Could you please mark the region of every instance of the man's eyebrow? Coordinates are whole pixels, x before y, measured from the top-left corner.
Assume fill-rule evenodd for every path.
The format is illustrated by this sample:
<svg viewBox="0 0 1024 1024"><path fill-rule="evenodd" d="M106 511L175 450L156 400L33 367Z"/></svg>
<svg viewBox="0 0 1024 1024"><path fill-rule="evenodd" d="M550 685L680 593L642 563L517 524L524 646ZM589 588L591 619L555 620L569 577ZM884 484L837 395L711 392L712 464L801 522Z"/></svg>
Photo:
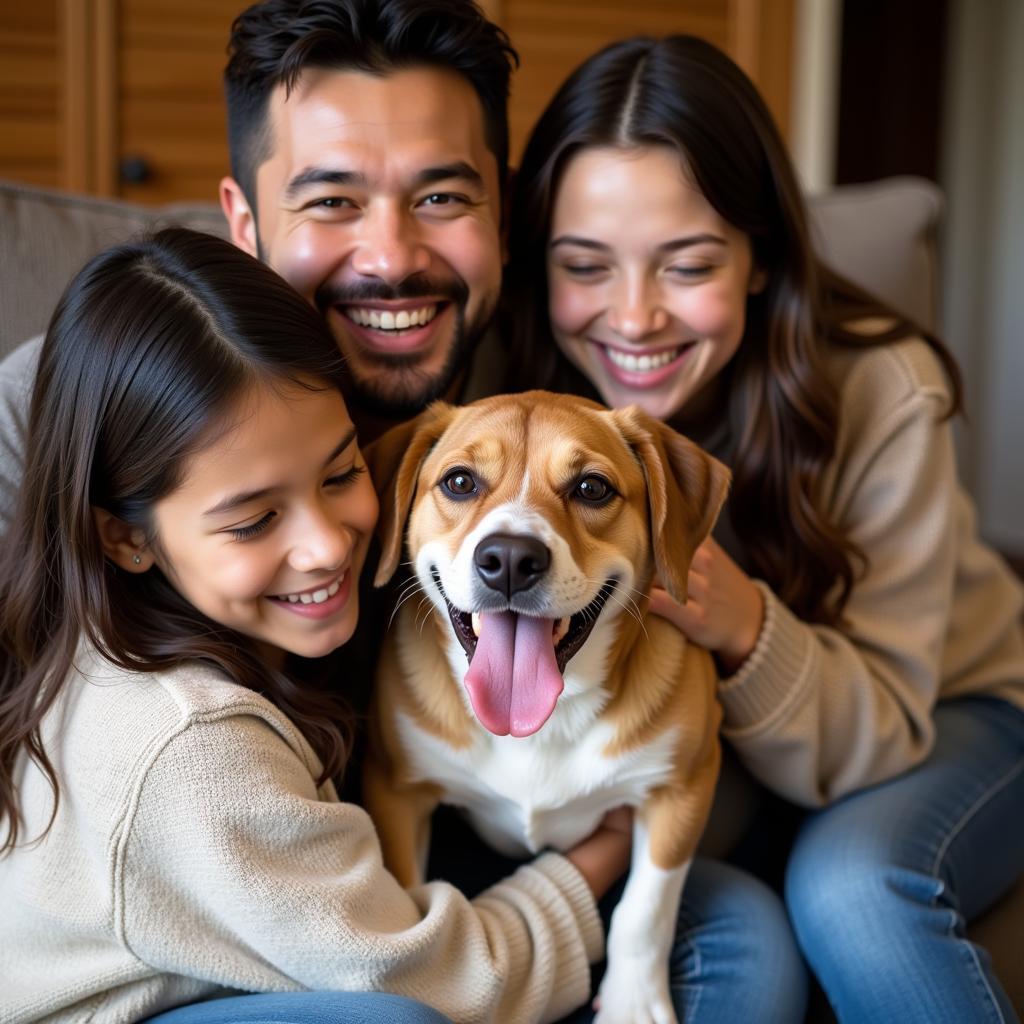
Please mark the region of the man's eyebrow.
<svg viewBox="0 0 1024 1024"><path fill-rule="evenodd" d="M450 164L440 165L426 168L418 172L414 178L414 187L421 187L452 179L462 179L481 189L485 187L482 175L466 161L457 161Z"/></svg>
<svg viewBox="0 0 1024 1024"><path fill-rule="evenodd" d="M669 252L701 244L711 243L727 245L726 239L720 236L709 233L701 233L670 240L657 246L657 252ZM559 236L550 242L549 248L554 248L560 245L566 244L597 251L610 251L611 246L593 239L568 234Z"/></svg>
<svg viewBox="0 0 1024 1024"><path fill-rule="evenodd" d="M226 497L202 513L204 517L209 517L221 515L263 497L277 489L275 486L269 486L235 493ZM356 434L355 428L351 427L323 462L324 469L339 456L355 439Z"/></svg>
<svg viewBox="0 0 1024 1024"><path fill-rule="evenodd" d="M358 186L365 187L366 179L362 174L352 171L313 167L305 169L293 177L288 183L284 192L285 198L289 200L293 199L306 188L312 185L325 185Z"/></svg>

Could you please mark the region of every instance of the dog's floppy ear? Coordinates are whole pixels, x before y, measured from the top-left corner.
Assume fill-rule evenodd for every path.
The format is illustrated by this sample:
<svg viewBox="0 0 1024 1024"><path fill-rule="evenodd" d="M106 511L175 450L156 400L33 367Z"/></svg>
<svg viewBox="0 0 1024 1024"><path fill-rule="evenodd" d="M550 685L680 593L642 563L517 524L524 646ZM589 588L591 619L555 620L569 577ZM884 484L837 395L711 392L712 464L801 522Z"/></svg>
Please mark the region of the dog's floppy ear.
<svg viewBox="0 0 1024 1024"><path fill-rule="evenodd" d="M455 407L437 401L412 420L394 427L369 446L364 454L375 486L380 497L380 516L377 529L382 548L380 560L374 582L377 587L383 586L393 576L401 557L406 523L411 509L417 480L422 462L447 428L456 411Z"/></svg>
<svg viewBox="0 0 1024 1024"><path fill-rule="evenodd" d="M647 484L651 536L656 568L664 586L677 601L686 602L688 569L695 550L710 533L727 494L730 472L724 465L689 440L632 405L612 413L616 425L640 462Z"/></svg>

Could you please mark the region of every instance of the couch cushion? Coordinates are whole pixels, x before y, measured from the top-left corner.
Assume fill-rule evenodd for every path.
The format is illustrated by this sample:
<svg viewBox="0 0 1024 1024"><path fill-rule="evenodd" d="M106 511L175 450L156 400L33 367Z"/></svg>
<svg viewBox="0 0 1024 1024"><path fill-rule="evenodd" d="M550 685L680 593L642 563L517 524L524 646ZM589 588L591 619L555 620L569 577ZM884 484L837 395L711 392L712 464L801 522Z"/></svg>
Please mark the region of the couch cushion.
<svg viewBox="0 0 1024 1024"><path fill-rule="evenodd" d="M863 184L841 186L809 199L812 235L821 257L835 269L927 328L937 328L937 232L943 206L942 190L924 178L904 176Z"/></svg>
<svg viewBox="0 0 1024 1024"><path fill-rule="evenodd" d="M89 258L101 250L151 228L177 224L227 237L227 225L216 204L177 205L155 208L57 192L0 181L0 358L21 342L45 330L53 310L67 283Z"/></svg>

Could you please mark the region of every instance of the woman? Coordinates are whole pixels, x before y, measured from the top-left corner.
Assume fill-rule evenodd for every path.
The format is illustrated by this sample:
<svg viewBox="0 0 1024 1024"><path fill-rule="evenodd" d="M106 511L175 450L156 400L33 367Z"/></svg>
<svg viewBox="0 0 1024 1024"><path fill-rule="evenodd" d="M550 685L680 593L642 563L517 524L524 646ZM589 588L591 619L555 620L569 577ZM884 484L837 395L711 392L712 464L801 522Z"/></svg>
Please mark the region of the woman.
<svg viewBox="0 0 1024 1024"><path fill-rule="evenodd" d="M714 650L722 675L723 734L758 782L809 809L789 858L784 896L797 943L842 1020L1001 1021L1016 1019L985 955L964 938L964 925L1013 884L1024 856L1024 646L1021 587L977 536L971 511L955 477L950 419L960 406L960 374L941 342L828 270L814 255L796 177L768 112L748 78L723 54L698 38L631 39L596 54L568 79L539 121L523 156L512 215L507 300L516 317L511 345L520 385L573 389L615 406L635 403L700 442L733 468L733 489L718 531L694 559L685 607L656 592L654 605L692 639ZM702 988L695 1020L723 993L714 980L735 949L700 941L720 920L714 891L700 891L696 869L683 900L699 902L691 983ZM779 928L756 943L767 949L793 943L789 930Z"/></svg>

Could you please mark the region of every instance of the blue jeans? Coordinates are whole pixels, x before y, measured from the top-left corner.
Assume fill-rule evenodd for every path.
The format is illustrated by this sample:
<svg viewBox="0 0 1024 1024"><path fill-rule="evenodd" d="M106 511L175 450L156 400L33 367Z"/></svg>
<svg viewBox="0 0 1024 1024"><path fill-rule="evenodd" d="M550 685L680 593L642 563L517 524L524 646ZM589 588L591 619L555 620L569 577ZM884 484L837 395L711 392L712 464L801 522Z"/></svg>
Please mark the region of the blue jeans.
<svg viewBox="0 0 1024 1024"><path fill-rule="evenodd" d="M966 939L964 926L1007 891L1024 869L1024 712L1001 700L970 698L940 703L935 712L937 735L934 750L922 765L892 780L856 793L809 817L798 833L786 871L785 899L801 949L841 1022L955 1023L1014 1022L1017 1018L983 950Z"/></svg>
<svg viewBox="0 0 1024 1024"><path fill-rule="evenodd" d="M772 889L745 871L723 862L697 857L691 867L680 906L675 941L669 957L669 988L679 1024L799 1024L804 1018L808 986L807 973L788 923L782 900ZM561 1024L588 1024L595 1015L588 1005L566 1018ZM606 925L621 892L621 884L599 906ZM597 991L603 964L594 971L593 991Z"/></svg>
<svg viewBox="0 0 1024 1024"><path fill-rule="evenodd" d="M310 992L255 994L211 1000L180 1007L149 1019L145 1024L396 1024L450 1024L447 1018L434 1009L407 998L380 993Z"/></svg>

